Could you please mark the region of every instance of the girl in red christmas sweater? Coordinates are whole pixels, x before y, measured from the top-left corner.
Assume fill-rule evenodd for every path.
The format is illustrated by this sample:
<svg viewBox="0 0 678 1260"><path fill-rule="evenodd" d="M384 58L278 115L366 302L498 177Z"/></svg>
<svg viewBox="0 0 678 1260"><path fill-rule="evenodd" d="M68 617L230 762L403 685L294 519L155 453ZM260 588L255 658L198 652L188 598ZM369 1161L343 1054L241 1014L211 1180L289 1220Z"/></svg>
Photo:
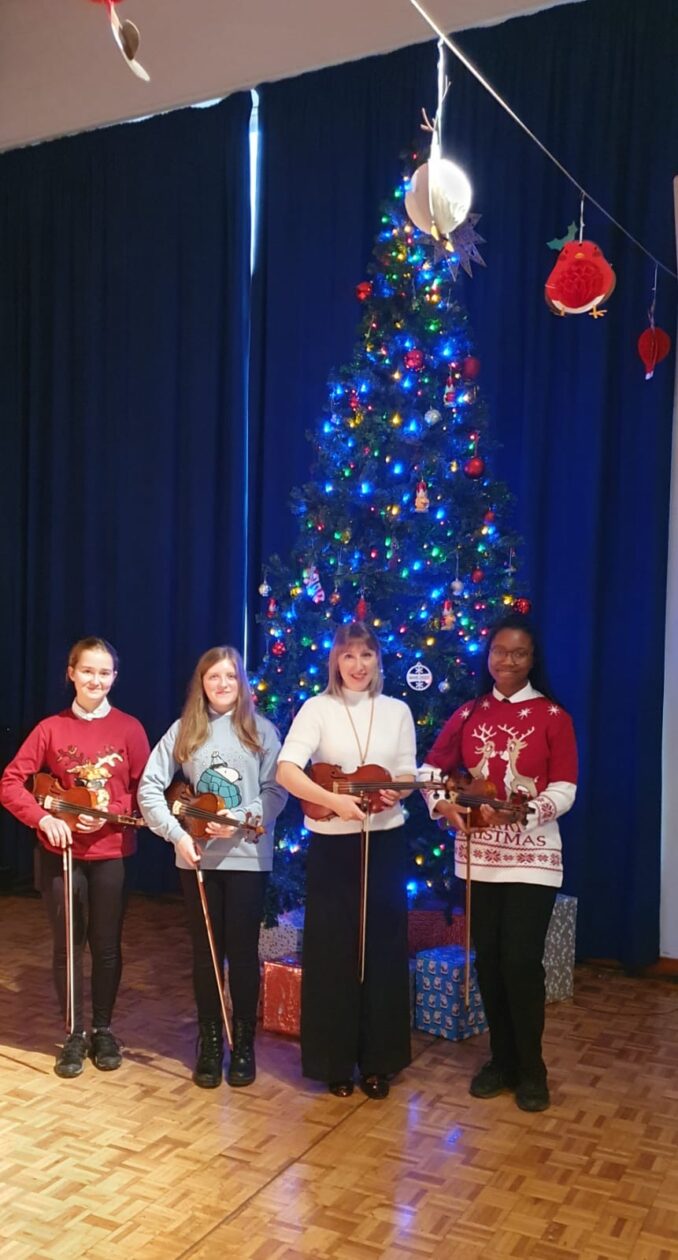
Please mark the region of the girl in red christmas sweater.
<svg viewBox="0 0 678 1260"><path fill-rule="evenodd" d="M134 830L81 813L72 832L64 820L46 811L25 786L33 774L47 770L65 788L84 786L96 794L96 808L108 813L129 814L135 803L137 785L149 754L149 744L143 728L135 718L110 706L107 696L117 676L118 658L114 648L102 638L83 638L72 647L68 659L67 678L75 687L73 706L41 721L32 731L5 770L0 783L0 802L22 823L35 829L39 842L39 881L53 933L53 977L62 1012L66 1012L66 957L62 849L71 844L73 861L73 1028L57 1058L54 1071L62 1078L80 1075L88 1052L100 1070L113 1070L121 1065L121 1051L110 1025L122 967L121 944L126 859L135 849ZM83 955L86 941L91 949L92 1039L85 1032L83 985Z"/></svg>
<svg viewBox="0 0 678 1260"><path fill-rule="evenodd" d="M472 929L479 983L490 1030L491 1059L471 1081L470 1091L475 1097L491 1098L506 1088L516 1090L516 1101L523 1110L538 1111L549 1107L547 1076L542 1054L545 1001L543 957L546 932L562 876L561 840L557 819L571 808L576 794L577 756L572 719L547 693L536 636L523 617L512 614L491 630L478 697L457 709L444 726L426 758L426 766L448 773L463 767L474 777L492 781L500 800L516 794L530 800L527 823L506 821L506 816L482 805L480 813L486 828L467 837L464 811L435 791L426 794L432 816L443 816L456 831L456 875L466 877L467 843L471 843Z"/></svg>

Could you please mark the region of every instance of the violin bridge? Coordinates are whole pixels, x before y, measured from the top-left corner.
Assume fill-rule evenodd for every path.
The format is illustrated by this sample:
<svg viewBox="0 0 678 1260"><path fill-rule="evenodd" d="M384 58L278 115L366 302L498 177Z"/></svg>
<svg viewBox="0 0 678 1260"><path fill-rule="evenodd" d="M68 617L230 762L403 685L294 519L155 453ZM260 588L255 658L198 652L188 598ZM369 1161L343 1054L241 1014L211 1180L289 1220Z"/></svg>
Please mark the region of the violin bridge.
<svg viewBox="0 0 678 1260"><path fill-rule="evenodd" d="M182 811L182 802L178 800L175 800L172 805L171 811L173 816L177 817L181 815Z"/></svg>

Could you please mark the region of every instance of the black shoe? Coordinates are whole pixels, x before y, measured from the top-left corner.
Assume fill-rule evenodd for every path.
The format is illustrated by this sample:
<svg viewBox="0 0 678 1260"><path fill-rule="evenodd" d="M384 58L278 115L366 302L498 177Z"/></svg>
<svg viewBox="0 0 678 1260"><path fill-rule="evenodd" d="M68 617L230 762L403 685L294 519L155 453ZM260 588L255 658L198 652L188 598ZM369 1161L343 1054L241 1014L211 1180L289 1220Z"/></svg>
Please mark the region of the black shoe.
<svg viewBox="0 0 678 1260"><path fill-rule="evenodd" d="M497 1096L505 1090L514 1090L518 1083L517 1074L501 1069L493 1060L489 1060L471 1080L469 1091L472 1096L482 1099L490 1099Z"/></svg>
<svg viewBox="0 0 678 1260"><path fill-rule="evenodd" d="M332 1082L328 1085L329 1092L335 1096L343 1098L350 1097L354 1091L354 1082L351 1080Z"/></svg>
<svg viewBox="0 0 678 1260"><path fill-rule="evenodd" d="M89 1047L85 1032L74 1033L68 1036L56 1061L54 1071L60 1077L66 1079L76 1077L82 1073Z"/></svg>
<svg viewBox="0 0 678 1260"><path fill-rule="evenodd" d="M90 1056L94 1064L99 1070L106 1071L115 1070L121 1066L122 1060L121 1046L109 1028L93 1028L91 1041Z"/></svg>
<svg viewBox="0 0 678 1260"><path fill-rule="evenodd" d="M247 1086L254 1082L256 1075L256 1066L254 1048L255 1020L251 1019L246 1020L234 1019L234 1043L226 1079L229 1085L233 1087Z"/></svg>
<svg viewBox="0 0 678 1260"><path fill-rule="evenodd" d="M192 1078L195 1084L202 1088L215 1088L221 1084L223 1067L223 1039L221 1022L216 1020L199 1022L199 1052Z"/></svg>
<svg viewBox="0 0 678 1260"><path fill-rule="evenodd" d="M383 1100L388 1096L390 1087L387 1078L381 1075L371 1075L361 1077L360 1086L362 1090L368 1098L376 1100Z"/></svg>
<svg viewBox="0 0 678 1260"><path fill-rule="evenodd" d="M516 1103L519 1108L527 1112L540 1112L550 1108L550 1096L547 1083L545 1079L524 1078L519 1084L516 1091Z"/></svg>

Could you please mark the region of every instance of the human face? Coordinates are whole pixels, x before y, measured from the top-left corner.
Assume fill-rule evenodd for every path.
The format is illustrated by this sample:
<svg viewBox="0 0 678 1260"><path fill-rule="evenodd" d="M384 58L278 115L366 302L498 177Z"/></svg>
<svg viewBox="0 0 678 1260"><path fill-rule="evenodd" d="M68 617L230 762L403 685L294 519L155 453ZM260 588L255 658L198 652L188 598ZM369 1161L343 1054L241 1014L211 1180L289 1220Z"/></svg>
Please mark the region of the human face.
<svg viewBox="0 0 678 1260"><path fill-rule="evenodd" d="M525 631L518 629L502 629L493 637L488 659L489 672L498 690L507 697L522 689L528 681L533 662L533 646L531 636Z"/></svg>
<svg viewBox="0 0 678 1260"><path fill-rule="evenodd" d="M235 664L227 659L223 659L207 669L202 679L203 689L208 702L214 711L220 714L226 713L234 707L238 698L239 689L238 676Z"/></svg>
<svg viewBox="0 0 678 1260"><path fill-rule="evenodd" d="M349 644L338 656L338 666L342 684L348 691L364 691L369 688L374 679L377 666L377 655L366 643Z"/></svg>
<svg viewBox="0 0 678 1260"><path fill-rule="evenodd" d="M75 665L68 667L68 677L74 684L77 703L85 710L92 713L107 696L117 676L111 655L103 649L87 649L81 653Z"/></svg>

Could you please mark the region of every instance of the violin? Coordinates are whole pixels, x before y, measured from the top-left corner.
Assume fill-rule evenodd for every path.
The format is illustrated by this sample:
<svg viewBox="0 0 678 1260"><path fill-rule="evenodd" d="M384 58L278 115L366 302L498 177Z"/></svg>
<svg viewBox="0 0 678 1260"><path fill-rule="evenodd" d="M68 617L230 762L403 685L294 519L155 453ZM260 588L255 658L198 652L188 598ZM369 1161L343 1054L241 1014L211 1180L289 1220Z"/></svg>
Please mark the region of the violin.
<svg viewBox="0 0 678 1260"><path fill-rule="evenodd" d="M370 764L360 766L350 773L344 771L337 765L319 762L311 765L308 771L309 777L317 784L329 792L353 795L360 798L361 807L371 814L376 814L390 807L381 800L380 793L386 790L407 792L426 785L417 779L394 781L389 772L379 765ZM335 816L333 811L327 806L307 801L301 801L305 815L317 821L324 821Z"/></svg>
<svg viewBox="0 0 678 1260"><path fill-rule="evenodd" d="M180 819L189 835L194 839L214 839L205 831L209 823L231 826L251 833L250 838L255 844L266 829L260 822L251 820L252 816L248 814L245 822L221 812L224 808L224 800L215 793L194 794L188 784L182 780L175 780L165 792L165 798L173 815Z"/></svg>
<svg viewBox="0 0 678 1260"><path fill-rule="evenodd" d="M462 808L469 809L468 830L484 829L492 825L483 821L480 814L480 806L488 805L497 812L508 815L507 822L518 822L525 825L530 807L530 800L522 794L513 793L508 799L497 799L495 784L490 779L475 778L461 771L446 778L443 785L446 798Z"/></svg>
<svg viewBox="0 0 678 1260"><path fill-rule="evenodd" d="M48 773L42 772L32 775L29 789L39 804L49 813L62 816L71 831L76 829L79 815L84 814L90 817L102 819L107 823L127 827L141 827L145 825L143 818L139 815L110 812L96 806L97 794L85 787L76 786L64 788L56 778Z"/></svg>

